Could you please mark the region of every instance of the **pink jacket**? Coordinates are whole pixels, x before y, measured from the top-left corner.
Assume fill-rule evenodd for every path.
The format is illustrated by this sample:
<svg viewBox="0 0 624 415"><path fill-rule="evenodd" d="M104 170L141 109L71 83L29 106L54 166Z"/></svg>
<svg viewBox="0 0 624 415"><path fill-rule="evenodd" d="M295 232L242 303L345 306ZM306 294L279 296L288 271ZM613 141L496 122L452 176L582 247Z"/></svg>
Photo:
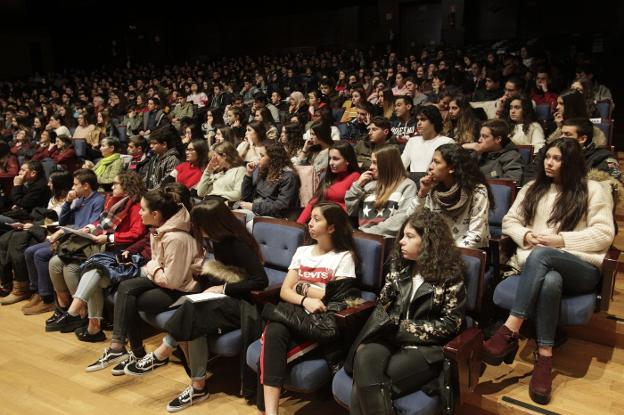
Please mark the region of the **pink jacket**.
<svg viewBox="0 0 624 415"><path fill-rule="evenodd" d="M199 286L193 278L190 266L194 264L200 265L203 261L203 251L195 239L190 233L191 226L189 213L183 206L176 214L151 233L150 240L152 258L144 267L147 277L155 283L164 288L186 292L196 292Z"/></svg>

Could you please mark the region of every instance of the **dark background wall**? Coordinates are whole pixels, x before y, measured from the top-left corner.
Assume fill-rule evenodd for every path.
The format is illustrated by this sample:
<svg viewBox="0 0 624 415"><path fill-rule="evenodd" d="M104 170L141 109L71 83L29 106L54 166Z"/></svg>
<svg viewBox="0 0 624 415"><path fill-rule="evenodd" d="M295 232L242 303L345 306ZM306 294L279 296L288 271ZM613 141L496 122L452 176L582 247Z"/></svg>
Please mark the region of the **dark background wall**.
<svg viewBox="0 0 624 415"><path fill-rule="evenodd" d="M143 1L97 0L3 0L0 4L0 48L3 52L0 78L23 77L38 71L57 71L74 67L96 67L103 64L122 65L144 62L164 63L180 62L198 57L223 54L236 55L322 47L367 47L371 45L389 46L401 53L411 53L423 45L442 43L455 46L507 39L527 40L536 37L561 37L561 46L566 48L572 45L590 51L613 54L624 39L624 2L595 0L590 3L577 1L497 0L388 0L289 2L257 2L252 5L240 2L185 2L179 6L172 2L166 7Z"/></svg>

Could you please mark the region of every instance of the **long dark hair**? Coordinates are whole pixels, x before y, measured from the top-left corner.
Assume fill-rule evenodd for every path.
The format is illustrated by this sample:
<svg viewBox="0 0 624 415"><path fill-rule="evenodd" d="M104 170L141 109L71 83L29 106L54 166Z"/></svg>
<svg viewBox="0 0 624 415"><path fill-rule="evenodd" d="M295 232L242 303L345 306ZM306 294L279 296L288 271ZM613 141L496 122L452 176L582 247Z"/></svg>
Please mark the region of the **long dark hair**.
<svg viewBox="0 0 624 415"><path fill-rule="evenodd" d="M329 151L334 150L338 151L348 164L346 174L350 174L354 172L359 172L361 171L358 164L356 155L353 146L345 141L341 140L336 142L330 147ZM317 190L316 195L319 199L317 200L324 200L326 190L335 182L338 177L337 173L333 173L329 167L330 157L328 157L328 166L322 183Z"/></svg>
<svg viewBox="0 0 624 415"><path fill-rule="evenodd" d="M535 111L533 107L532 101L527 95L523 94L518 94L513 96L506 101L504 105L504 118L512 125L516 124L510 117L510 108L511 104L514 100L518 100L521 102L522 112L522 119L523 131L525 134L528 132L529 128L532 123L537 121L537 117Z"/></svg>
<svg viewBox="0 0 624 415"><path fill-rule="evenodd" d="M572 231L587 212L588 204L587 170L582 150L578 142L573 139L558 139L549 144L545 148L544 156L538 160L536 178L527 191L525 197L520 206L525 226L532 225L535 214L544 195L548 192L553 180L545 174L544 159L548 150L554 147L558 148L562 154L560 174L560 191L555 201L554 207L547 222L548 226L558 226L557 232Z"/></svg>
<svg viewBox="0 0 624 415"><path fill-rule="evenodd" d="M331 235L331 240L334 251L339 252L348 251L351 253L354 263L357 269L359 262L359 258L357 254L353 237L353 230L348 216L342 207L335 202L317 202L313 207L313 209L319 208L329 227L334 225L334 231ZM310 241L309 234L306 238ZM308 229L306 226L306 234Z"/></svg>
<svg viewBox="0 0 624 415"><path fill-rule="evenodd" d="M449 227L441 214L432 212L426 208L418 211L409 217L402 226L395 241L391 256L394 269L401 270L411 265L413 274L420 273L424 280L430 283L439 283L449 278L463 277L463 271L464 267L460 252L455 243ZM420 250L416 261L407 260L402 256L400 243L407 225L411 225L421 238Z"/></svg>
<svg viewBox="0 0 624 415"><path fill-rule="evenodd" d="M194 163L203 171L209 162L208 145L205 139L194 139L189 143L193 145L197 158L197 161Z"/></svg>
<svg viewBox="0 0 624 415"><path fill-rule="evenodd" d="M235 238L247 244L256 254L259 260L263 262L262 255L258 244L251 234L247 230L243 222L239 221L221 199L214 198L195 205L191 211L191 222L194 234L200 244L202 241L202 236L205 232L209 239L216 242L220 242L228 238Z"/></svg>
<svg viewBox="0 0 624 415"><path fill-rule="evenodd" d="M494 199L484 174L479 168L477 160L472 156L470 151L465 149L462 146L452 143L439 146L435 151L439 152L446 163L454 169L453 177L460 188L465 191L468 196L471 197L477 185L481 184L486 187L489 201L490 209L493 210L495 206Z"/></svg>
<svg viewBox="0 0 624 415"><path fill-rule="evenodd" d="M73 176L70 172L66 171L55 171L50 174L49 179L52 185L52 189L53 197L58 200L66 197L67 193L72 189L73 181Z"/></svg>
<svg viewBox="0 0 624 415"><path fill-rule="evenodd" d="M283 126L285 132L286 138L286 142L282 144L284 145L286 151L291 158L297 156L297 154L304 146L303 132L301 126L296 123L288 123Z"/></svg>
<svg viewBox="0 0 624 415"><path fill-rule="evenodd" d="M266 155L270 160L269 166L267 168L260 171L259 175L271 183L281 179L285 169L290 169L295 175L297 171L295 171L291 161L282 145L276 143L266 146Z"/></svg>
<svg viewBox="0 0 624 415"><path fill-rule="evenodd" d="M565 120L573 118L589 118L586 104L583 95L579 92L575 90L564 91L559 97L563 100L563 119Z"/></svg>

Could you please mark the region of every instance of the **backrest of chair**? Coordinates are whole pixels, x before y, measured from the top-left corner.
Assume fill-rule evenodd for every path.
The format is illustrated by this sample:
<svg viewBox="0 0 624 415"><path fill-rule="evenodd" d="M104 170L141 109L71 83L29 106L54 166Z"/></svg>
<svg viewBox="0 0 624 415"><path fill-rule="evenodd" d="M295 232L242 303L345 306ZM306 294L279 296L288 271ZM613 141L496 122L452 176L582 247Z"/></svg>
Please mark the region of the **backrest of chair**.
<svg viewBox="0 0 624 415"><path fill-rule="evenodd" d="M475 315L479 313L481 306L483 291L483 285L486 262L486 253L482 250L471 248L462 248L460 249L465 266L465 278L464 283L466 288L467 298L466 309L470 314Z"/></svg>
<svg viewBox="0 0 624 415"><path fill-rule="evenodd" d="M607 143L610 144L612 143L613 129L613 120L606 119L602 118L600 122L593 124L597 127L601 129L607 139Z"/></svg>
<svg viewBox="0 0 624 415"><path fill-rule="evenodd" d="M540 104L535 106L535 111L537 118L537 120L541 121L545 121L551 118L551 109L549 104Z"/></svg>
<svg viewBox="0 0 624 415"><path fill-rule="evenodd" d="M533 145L516 145L516 146L522 157L524 165L528 165L532 159L533 155L533 149L534 151Z"/></svg>
<svg viewBox="0 0 624 415"><path fill-rule="evenodd" d="M369 234L358 231L353 234L357 254L359 258L359 285L362 290L365 297L374 297L378 294L384 282L383 270L384 252L385 239L382 236Z"/></svg>
<svg viewBox="0 0 624 415"><path fill-rule="evenodd" d="M313 197L319 184L319 180L313 166L294 166L296 170L300 180L299 197L299 207L305 207Z"/></svg>
<svg viewBox="0 0 624 415"><path fill-rule="evenodd" d="M600 117L604 120L610 120L612 115L612 109L613 109L611 100L602 100L595 103L595 105L596 109L600 115Z"/></svg>
<svg viewBox="0 0 624 415"><path fill-rule="evenodd" d="M491 235L497 237L501 235L502 222L503 218L508 211L515 199L516 191L516 184L514 181L507 179L489 179L488 181L495 203L495 208L490 210L488 219Z"/></svg>
<svg viewBox="0 0 624 415"><path fill-rule="evenodd" d="M253 235L260 247L261 252L264 259L270 286L283 282L296 249L303 244L305 232L305 227L295 222L272 218L260 217L254 218Z"/></svg>

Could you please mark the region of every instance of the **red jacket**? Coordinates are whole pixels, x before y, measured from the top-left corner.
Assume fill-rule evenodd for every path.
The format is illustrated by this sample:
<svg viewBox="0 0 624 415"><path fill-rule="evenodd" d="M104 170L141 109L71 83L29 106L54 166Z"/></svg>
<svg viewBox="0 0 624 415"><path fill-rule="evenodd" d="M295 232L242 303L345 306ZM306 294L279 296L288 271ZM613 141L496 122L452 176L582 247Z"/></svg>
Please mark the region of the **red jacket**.
<svg viewBox="0 0 624 415"><path fill-rule="evenodd" d="M41 147L43 146L37 146L36 150L33 156L32 155L32 160L41 161L47 158L52 158L57 154L58 150L57 146L52 146L52 147L51 151L49 146Z"/></svg>
<svg viewBox="0 0 624 415"><path fill-rule="evenodd" d="M54 161L58 165L62 165L67 171L71 172L75 171L78 167L78 161L75 150L72 148L66 148L59 152L58 151L54 154L50 156Z"/></svg>
<svg viewBox="0 0 624 415"><path fill-rule="evenodd" d="M17 159L13 154L9 154L4 162L0 162L0 178L12 178L18 175L19 171L19 165Z"/></svg>
<svg viewBox="0 0 624 415"><path fill-rule="evenodd" d="M360 172L352 172L350 173L338 178L331 186L329 186L325 192L325 201L334 202L338 204L346 211L345 202L345 195L351 186L360 176ZM318 198L314 196L306 206L296 221L301 224L305 224L310 218L312 209Z"/></svg>
<svg viewBox="0 0 624 415"><path fill-rule="evenodd" d="M557 101L558 95L550 91L545 93L533 93L531 98L535 103L537 105L546 104L550 105L551 113L554 113L557 105Z"/></svg>

